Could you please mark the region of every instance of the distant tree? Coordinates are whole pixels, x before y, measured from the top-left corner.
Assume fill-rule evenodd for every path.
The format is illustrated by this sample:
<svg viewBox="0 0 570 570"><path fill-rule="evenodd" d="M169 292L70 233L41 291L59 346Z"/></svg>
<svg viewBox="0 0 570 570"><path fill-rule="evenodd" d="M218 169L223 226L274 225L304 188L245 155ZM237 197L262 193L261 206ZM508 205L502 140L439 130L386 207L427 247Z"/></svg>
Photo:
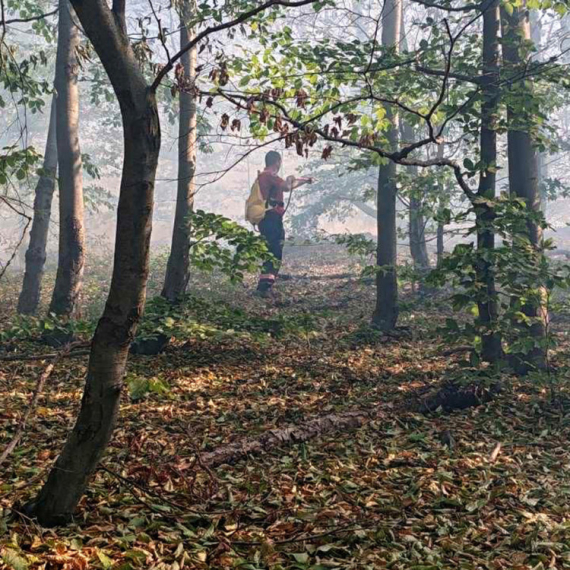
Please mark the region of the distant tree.
<svg viewBox="0 0 570 570"><path fill-rule="evenodd" d="M75 313L81 289L85 259L85 241L82 160L79 139L79 99L78 76L79 66L77 58L77 52L80 40L79 30L74 20L73 10L68 0L59 0L59 29L55 84L56 93L57 139L57 151L59 167L59 245L58 266L53 294L49 311L59 316L70 317Z"/></svg>
<svg viewBox="0 0 570 570"><path fill-rule="evenodd" d="M525 77L525 69L530 65L532 45L530 30L529 11L524 0L522 5L501 9L503 32L503 54L506 68L512 81L512 88L507 94L508 154L509 158L509 185L511 194L524 200L529 215L527 219L527 237L535 252L535 262L538 269L540 263L541 253L542 227L533 214L540 212L541 204L538 182L538 153L533 133L534 111L537 105L537 100L534 95L532 78ZM541 369L546 367L546 337L547 325L546 292L542 287L538 287L528 293L528 300L522 305L522 310L530 320L530 333L535 341L534 346L525 359L532 367ZM516 304L520 303L521 299L513 299Z"/></svg>
<svg viewBox="0 0 570 570"><path fill-rule="evenodd" d="M56 100L54 95L52 99L47 139L42 167L35 191L33 218L28 248L26 252L24 278L18 304L18 313L32 315L37 313L40 300L42 280L44 272L49 228L51 215L53 197L56 181L58 160L56 134Z"/></svg>
<svg viewBox="0 0 570 570"><path fill-rule="evenodd" d="M493 363L499 362L503 355L500 336L498 332L498 296L495 283L493 253L495 242L493 223L494 213L492 203L495 198L497 163L497 130L500 89L499 61L500 11L498 0L484 0L481 6L483 17L483 50L481 81L482 95L480 129L480 163L482 164L474 207L476 216L477 242L478 254L476 268L481 287L481 291L478 297L478 319L482 328L482 346L481 353L484 360Z"/></svg>
<svg viewBox="0 0 570 570"><path fill-rule="evenodd" d="M377 202L377 266L376 285L377 289L376 304L372 319L374 324L383 331L390 331L396 326L398 314L397 253L396 198L397 191L396 176L396 163L391 160L386 160L379 168ZM402 0L386 0L382 14L382 45L398 54L400 42L400 29L402 18ZM389 151L397 151L399 143L399 121L397 109L392 106L386 106L386 117L390 123L386 135Z"/></svg>
<svg viewBox="0 0 570 570"><path fill-rule="evenodd" d="M190 217L193 207L196 184L195 180L197 153L197 100L198 92L195 84L196 79L197 50L195 46L181 57L178 77L179 89L179 114L177 198L171 248L167 266L162 296L173 303L185 292L190 276ZM183 0L180 10L180 45L181 49L189 43L194 33L188 23L197 16L194 0Z"/></svg>

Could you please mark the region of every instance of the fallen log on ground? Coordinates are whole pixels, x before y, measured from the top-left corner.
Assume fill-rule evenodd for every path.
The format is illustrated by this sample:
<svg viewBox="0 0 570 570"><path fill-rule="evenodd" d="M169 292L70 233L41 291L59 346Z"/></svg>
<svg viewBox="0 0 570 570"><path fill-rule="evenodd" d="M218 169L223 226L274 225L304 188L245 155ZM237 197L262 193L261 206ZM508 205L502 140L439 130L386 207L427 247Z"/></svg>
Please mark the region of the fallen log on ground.
<svg viewBox="0 0 570 570"><path fill-rule="evenodd" d="M418 411L423 414L427 414L435 411L440 408L446 412L450 412L456 410L461 410L481 405L490 401L500 392L500 385L496 383L491 385L477 384L462 386L452 383L445 385L436 392L426 397L418 406Z"/></svg>
<svg viewBox="0 0 570 570"><path fill-rule="evenodd" d="M358 429L367 423L371 418L368 413L361 411L354 411L337 414L332 414L313 419L295 426L277 429L272 429L256 437L247 438L221 446L212 451L201 454L197 463L209 468L214 468L224 464L233 464L252 455L258 455L276 448L301 443L317 437L321 435Z"/></svg>

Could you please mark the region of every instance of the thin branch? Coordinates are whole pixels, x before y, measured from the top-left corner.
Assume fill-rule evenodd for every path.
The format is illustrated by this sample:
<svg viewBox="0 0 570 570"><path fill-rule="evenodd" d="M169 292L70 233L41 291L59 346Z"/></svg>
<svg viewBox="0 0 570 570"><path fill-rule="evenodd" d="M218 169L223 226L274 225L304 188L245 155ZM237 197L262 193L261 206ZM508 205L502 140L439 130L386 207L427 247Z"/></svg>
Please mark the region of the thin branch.
<svg viewBox="0 0 570 570"><path fill-rule="evenodd" d="M441 70L433 69L418 65L414 68L419 72L434 76L446 77L460 81L470 82L472 83L479 84L481 80L481 76L470 76L453 72L446 72L446 70Z"/></svg>
<svg viewBox="0 0 570 570"><path fill-rule="evenodd" d="M232 28L246 21L250 18L274 6L298 7L310 4L317 0L268 0L268 1L253 9L243 13L232 20L213 26L208 27L198 34L185 46L177 52L159 72L151 86L151 91L155 91L161 83L164 78L173 68L175 63L202 40L212 34L224 30Z"/></svg>
<svg viewBox="0 0 570 570"><path fill-rule="evenodd" d="M72 350L76 343L68 343L61 351L56 359L47 366L39 378L37 382L29 404L16 429L16 432L11 441L0 456L0 465L4 462L17 446L25 431L27 422L31 414L36 407L40 396L48 379L51 375L55 367L59 360Z"/></svg>
<svg viewBox="0 0 570 570"><path fill-rule="evenodd" d="M157 23L158 29L158 37L162 45L166 55L168 64L167 65L171 63L171 58L169 50L166 41L166 37L164 33L161 20L158 16L155 10L152 0L148 0L152 13Z"/></svg>
<svg viewBox="0 0 570 570"><path fill-rule="evenodd" d="M17 18L5 20L3 12L2 15L2 20L0 21L0 25L8 25L18 23L25 23L42 20L54 15L58 13L59 8L57 8L52 11L47 13L43 13L38 15L25 18Z"/></svg>
<svg viewBox="0 0 570 570"><path fill-rule="evenodd" d="M18 361L51 360L58 359L65 357L70 357L85 356L90 354L90 350L78 350L73 352L69 352L63 355L60 353L54 353L35 355L21 355L21 354L1 356L0 361L9 361L13 362Z"/></svg>
<svg viewBox="0 0 570 570"><path fill-rule="evenodd" d="M14 249L13 253L0 272L0 280L2 279L8 268L16 257L18 251L24 240L32 220L29 216L25 216L27 219L26 224L22 232L20 239Z"/></svg>
<svg viewBox="0 0 570 570"><path fill-rule="evenodd" d="M464 6L457 7L449 6L445 6L440 4L429 2L426 0L411 0L428 8L434 8L439 9L450 12L464 12L476 10L480 10L480 6L477 4L468 4Z"/></svg>

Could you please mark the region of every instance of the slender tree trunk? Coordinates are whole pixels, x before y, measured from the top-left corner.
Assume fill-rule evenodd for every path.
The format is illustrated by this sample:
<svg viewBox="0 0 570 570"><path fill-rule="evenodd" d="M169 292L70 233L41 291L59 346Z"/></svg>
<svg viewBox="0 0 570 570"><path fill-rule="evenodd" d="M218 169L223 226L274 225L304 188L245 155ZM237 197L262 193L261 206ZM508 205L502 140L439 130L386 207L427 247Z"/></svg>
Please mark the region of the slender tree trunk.
<svg viewBox="0 0 570 570"><path fill-rule="evenodd" d="M398 317L397 254L396 205L396 164L391 161L379 167L377 202L377 231L378 235L377 258L377 272L376 283L377 289L376 306L373 316L373 325L384 331L389 331L395 328ZM382 44L386 47L399 51L399 45L402 4L402 0L386 0L384 7L382 19L383 28L382 35ZM390 149L397 149L399 138L398 114L388 106L387 116L391 123L387 136Z"/></svg>
<svg viewBox="0 0 570 570"><path fill-rule="evenodd" d="M25 258L26 265L22 288L19 298L18 307L18 313L32 315L36 313L40 302L42 278L43 278L51 211L57 173L57 165L58 161L56 135L56 101L54 96L52 100L47 139L42 170L35 192L33 219L29 243Z"/></svg>
<svg viewBox="0 0 570 570"><path fill-rule="evenodd" d="M510 104L513 98L509 97L507 104L509 176L510 193L524 200L529 212L538 212L540 208L540 197L538 187L538 159L529 124L529 117L525 116L524 103L521 110L521 97L527 97L530 103L533 97L532 79L524 78L513 84L512 89L516 91L516 105ZM523 0L523 6L515 7L510 15L505 9L501 10L503 30L503 54L506 68L509 74L517 75L528 66L530 57L529 46L531 42L528 10ZM522 310L533 322L530 327L530 334L536 345L526 357L527 366L540 369L546 368L546 351L545 342L547 326L547 312L544 300L546 292L540 291L540 298L526 304ZM543 254L540 250L540 242L542 238L542 229L535 221L528 219L527 224L528 238L536 253L537 268L540 259Z"/></svg>
<svg viewBox="0 0 570 570"><path fill-rule="evenodd" d="M539 152L537 159L538 189L539 187L540 207L541 211L546 215L547 203L547 197L544 188L544 184L548 176L548 154L545 152ZM530 10L530 31L533 44L540 53L542 48L542 25L539 16L539 12L536 10ZM532 59L538 61L540 58L534 58Z"/></svg>
<svg viewBox="0 0 570 570"><path fill-rule="evenodd" d="M57 96L57 139L59 174L59 209L60 221L58 266L55 285L49 311L63 317L72 317L75 312L82 284L85 250L83 192L82 177L82 163L79 140L79 102L77 49L80 40L78 27L73 20L73 10L68 0L59 0L59 34L57 54L55 85Z"/></svg>
<svg viewBox="0 0 570 570"><path fill-rule="evenodd" d="M436 254L437 266L439 267L443 260L444 254L445 253L444 246L444 237L445 227L442 222L438 222L436 232Z"/></svg>
<svg viewBox="0 0 570 570"><path fill-rule="evenodd" d="M160 129L155 94L148 86L132 51L126 31L123 2L115 1L113 12L108 6L106 0L72 0L82 25L106 69L121 108L124 136L124 157L118 211L115 256L110 292L105 308L94 335L85 388L78 419L42 490L27 510L46 526L64 523L69 520L110 440L117 418L128 352L144 307L152 217L154 184L160 146Z"/></svg>
<svg viewBox="0 0 570 570"><path fill-rule="evenodd" d="M492 257L495 246L495 236L493 226L494 212L489 202L495 200L497 155L497 135L496 130L499 95L499 46L500 12L498 0L485 0L482 5L481 10L483 14L483 71L481 84L483 96L481 115L480 148L480 158L485 167L480 175L477 193L478 200L474 206L476 218L478 259L476 265L477 278L480 284L478 304L478 321L482 331L482 356L485 361L497 364L502 358L503 354L500 335L497 331L498 321L498 298L495 281L495 264Z"/></svg>
<svg viewBox="0 0 570 570"><path fill-rule="evenodd" d="M195 189L197 127L197 103L194 84L197 55L197 49L193 48L180 59L184 73L183 86L180 96L179 132L178 147L178 185L176 209L171 248L162 294L169 302L174 302L185 292L190 274L189 252L190 248L190 225L189 216L193 208ZM187 28L186 23L191 16L190 1L186 0L183 4L181 11L180 47L188 44L191 38L191 31Z"/></svg>
<svg viewBox="0 0 570 570"><path fill-rule="evenodd" d="M426 273L430 268L430 263L425 236L425 219L421 211L422 203L418 197L414 196L410 198L409 223L410 247L410 252L414 262L414 266L422 273ZM417 173L417 168L413 170Z"/></svg>
<svg viewBox="0 0 570 570"><path fill-rule="evenodd" d="M422 275L426 274L430 268L430 264L425 237L425 219L421 210L422 206L422 200L415 192L410 197L409 206L408 231L410 252L413 262L415 270ZM406 124L402 125L402 134L405 140L408 144L414 141L414 136L413 129ZM417 179L419 174L417 166L407 166L407 170L413 180Z"/></svg>
<svg viewBox="0 0 570 570"><path fill-rule="evenodd" d="M436 234L436 264L438 268L441 264L444 256L444 240L445 226L442 221L438 221L437 225ZM444 154L444 145L440 143L437 147L437 158L443 158ZM445 188L443 183L440 183L440 190L442 195L444 194ZM440 198L439 206L440 214L443 207L442 202Z"/></svg>
<svg viewBox="0 0 570 570"><path fill-rule="evenodd" d="M430 267L430 263L425 236L425 231L426 223L422 211L422 200L415 192L410 196L409 213L409 227L408 231L410 251L415 270L421 275L428 274ZM401 11L400 30L400 41L401 49L406 52L409 50L405 28L405 16L403 8ZM403 138L406 144L414 142L415 137L414 128L404 121L401 128ZM418 166L408 166L407 170L413 180L418 177Z"/></svg>

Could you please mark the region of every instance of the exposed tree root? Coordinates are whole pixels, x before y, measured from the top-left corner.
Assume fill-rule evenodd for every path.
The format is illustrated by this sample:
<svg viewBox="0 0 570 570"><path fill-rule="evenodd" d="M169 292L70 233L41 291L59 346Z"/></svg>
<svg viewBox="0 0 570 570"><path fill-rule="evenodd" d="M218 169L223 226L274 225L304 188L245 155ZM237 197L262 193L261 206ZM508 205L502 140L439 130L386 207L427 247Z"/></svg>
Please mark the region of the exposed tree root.
<svg viewBox="0 0 570 570"><path fill-rule="evenodd" d="M270 430L257 437L243 439L239 441L222 446L210 452L201 454L198 463L209 468L214 468L224 464L233 464L252 455L258 455L276 448L304 442L324 434L358 429L370 420L370 416L362 410L337 414L332 414L313 419L298 425L290 427Z"/></svg>
<svg viewBox="0 0 570 570"><path fill-rule="evenodd" d="M418 408L419 412L425 414L435 411L440 408L446 412L450 412L454 410L460 410L481 405L490 401L500 392L500 384L494 384L489 386L477 384L466 386L461 386L451 383L445 385L435 393L428 396L421 402Z"/></svg>

